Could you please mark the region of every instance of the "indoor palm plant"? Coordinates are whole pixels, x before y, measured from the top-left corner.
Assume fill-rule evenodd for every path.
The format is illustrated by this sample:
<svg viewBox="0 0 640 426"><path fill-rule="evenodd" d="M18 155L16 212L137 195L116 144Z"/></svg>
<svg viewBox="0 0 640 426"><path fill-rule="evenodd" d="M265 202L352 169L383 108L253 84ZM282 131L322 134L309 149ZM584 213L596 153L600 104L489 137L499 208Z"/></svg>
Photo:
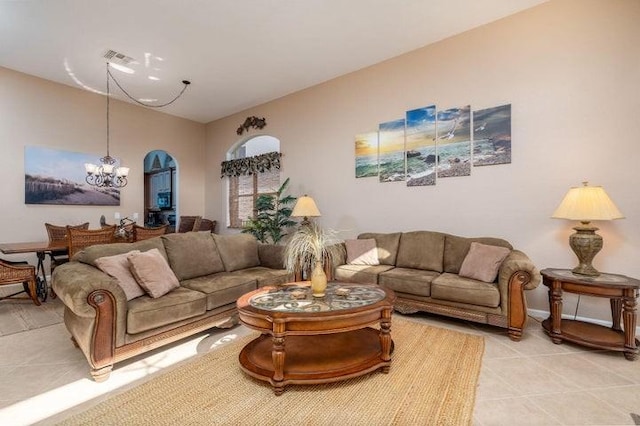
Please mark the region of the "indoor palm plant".
<svg viewBox="0 0 640 426"><path fill-rule="evenodd" d="M343 254L344 250L342 243L336 236L336 232L332 230L325 231L315 223L311 222L301 226L290 238L287 243L284 252L284 263L287 270L294 273L300 273L311 279L313 295L317 297L323 297L327 282L327 278L324 269L324 265L328 264L332 264L335 258Z"/></svg>
<svg viewBox="0 0 640 426"><path fill-rule="evenodd" d="M258 197L255 204L256 214L254 218L249 218L242 231L244 233L249 233L255 236L260 242L277 244L287 233L284 231L288 228L293 226L297 223L290 218L292 211L291 205L296 201L296 197L289 195L283 195L289 183L288 177L274 194L263 194Z"/></svg>

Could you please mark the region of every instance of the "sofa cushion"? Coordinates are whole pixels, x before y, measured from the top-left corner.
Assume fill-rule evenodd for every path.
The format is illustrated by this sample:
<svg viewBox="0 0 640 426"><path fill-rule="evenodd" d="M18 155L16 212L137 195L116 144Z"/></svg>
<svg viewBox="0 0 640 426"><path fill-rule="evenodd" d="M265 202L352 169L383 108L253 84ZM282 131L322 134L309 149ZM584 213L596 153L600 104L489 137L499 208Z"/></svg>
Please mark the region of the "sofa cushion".
<svg viewBox="0 0 640 426"><path fill-rule="evenodd" d="M257 280L257 287L271 286L284 284L292 282L294 278L293 274L284 269L273 269L259 266L236 271L233 273L251 279Z"/></svg>
<svg viewBox="0 0 640 426"><path fill-rule="evenodd" d="M127 334L134 334L146 331L182 320L187 319L201 315L206 312L206 295L202 293L181 287L174 290L160 298L152 298L146 295L132 300L128 302L127 321Z"/></svg>
<svg viewBox="0 0 640 426"><path fill-rule="evenodd" d="M284 260L283 256L285 247L284 245L264 244L258 244L258 253L260 265L268 268L277 269L284 269Z"/></svg>
<svg viewBox="0 0 640 426"><path fill-rule="evenodd" d="M181 283L182 287L202 293L206 295L206 309L211 310L230 303L234 303L242 295L257 288L257 284L254 278L235 273L225 272L218 273L186 280Z"/></svg>
<svg viewBox="0 0 640 426"><path fill-rule="evenodd" d="M498 307L500 304L500 294L497 285L459 276L455 274L443 273L432 281L431 286L431 297L434 299L444 300L488 307Z"/></svg>
<svg viewBox="0 0 640 426"><path fill-rule="evenodd" d="M357 239L375 239L376 241L377 253L380 264L385 265L391 265L395 267L401 233L364 233L359 235Z"/></svg>
<svg viewBox="0 0 640 426"><path fill-rule="evenodd" d="M179 287L179 282L166 260L157 249L153 249L146 252L140 252L136 251L128 255L128 259L131 272L140 286L153 298L158 298Z"/></svg>
<svg viewBox="0 0 640 426"><path fill-rule="evenodd" d="M222 235L213 234L214 239L219 251L226 271L230 272L251 267L260 266L260 259L258 253L258 244L257 239L253 236L248 234Z"/></svg>
<svg viewBox="0 0 640 426"><path fill-rule="evenodd" d="M443 272L443 259L445 234L437 232L425 231L404 232L401 236L396 263L396 267L427 270L439 272Z"/></svg>
<svg viewBox="0 0 640 426"><path fill-rule="evenodd" d="M505 239L486 237L466 238L453 235L446 235L445 238L444 261L444 272L458 274L461 266L470 248L471 242L478 242L484 244L508 248L509 249L514 249Z"/></svg>
<svg viewBox="0 0 640 426"><path fill-rule="evenodd" d="M133 251L111 256L102 257L95 260L96 266L101 270L116 279L123 290L128 301L145 294L145 290L140 286L130 271L128 257L130 253L140 253L139 249Z"/></svg>
<svg viewBox="0 0 640 426"><path fill-rule="evenodd" d="M379 265L380 263L378 257L376 243L376 239L362 239L351 239L345 240L345 244L348 264L357 265Z"/></svg>
<svg viewBox="0 0 640 426"><path fill-rule="evenodd" d="M378 275L383 272L394 268L393 266L387 265L347 265L349 264L336 267L335 272L335 280L350 283L373 284L378 284Z"/></svg>
<svg viewBox="0 0 640 426"><path fill-rule="evenodd" d="M460 269L459 276L467 278L471 278L490 283L495 281L501 264L511 251L507 248L482 244L476 242L472 242L468 253Z"/></svg>
<svg viewBox="0 0 640 426"><path fill-rule="evenodd" d="M224 266L211 233L207 232L189 232L185 233L180 233L168 234L161 236L164 243L170 266L180 281L200 276L204 276L218 272L224 271Z"/></svg>
<svg viewBox="0 0 640 426"><path fill-rule="evenodd" d="M430 296L431 282L440 275L438 272L415 269L395 268L388 271L381 273L379 277L379 283L380 285L402 293L407 293L426 297Z"/></svg>
<svg viewBox="0 0 640 426"><path fill-rule="evenodd" d="M160 237L157 237L132 243L122 243L102 244L90 246L83 249L74 256L74 260L97 267L95 260L99 258L121 254L136 250L143 252L150 250L154 248L158 249L165 259L167 258L163 242Z"/></svg>

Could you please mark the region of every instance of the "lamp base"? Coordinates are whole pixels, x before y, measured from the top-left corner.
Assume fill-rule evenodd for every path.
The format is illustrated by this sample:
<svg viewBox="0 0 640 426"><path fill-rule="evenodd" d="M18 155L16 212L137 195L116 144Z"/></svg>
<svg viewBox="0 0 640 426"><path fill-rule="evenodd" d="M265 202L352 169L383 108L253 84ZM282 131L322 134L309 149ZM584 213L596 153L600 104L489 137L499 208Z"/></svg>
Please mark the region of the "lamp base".
<svg viewBox="0 0 640 426"><path fill-rule="evenodd" d="M576 255L579 262L578 266L571 271L576 274L590 276L599 276L600 272L595 269L591 264L594 257L603 248L603 240L601 236L595 233L598 229L597 227L589 226L587 222L573 228L577 232L570 236L569 241L570 246Z"/></svg>

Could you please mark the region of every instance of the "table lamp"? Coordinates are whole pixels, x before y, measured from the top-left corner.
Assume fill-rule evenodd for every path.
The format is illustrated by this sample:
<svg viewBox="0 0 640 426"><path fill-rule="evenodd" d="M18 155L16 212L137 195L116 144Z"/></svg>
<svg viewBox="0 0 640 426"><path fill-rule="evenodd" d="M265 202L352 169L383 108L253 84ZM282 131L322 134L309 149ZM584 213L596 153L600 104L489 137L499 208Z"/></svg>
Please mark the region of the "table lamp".
<svg viewBox="0 0 640 426"><path fill-rule="evenodd" d="M291 214L292 217L304 217L300 225L309 225L308 217L317 217L322 216L318 209L314 200L310 197L305 194L305 195L299 198L298 199Z"/></svg>
<svg viewBox="0 0 640 426"><path fill-rule="evenodd" d="M573 187L569 190L560 204L551 217L581 221L580 225L573 227L576 232L570 236L569 241L570 246L579 260L578 266L573 269L572 273L589 276L597 276L601 273L595 269L591 263L596 254L600 251L603 245L603 238L594 232L599 228L590 225L591 220L609 220L625 218L601 186L589 186L588 182L584 182L582 187Z"/></svg>

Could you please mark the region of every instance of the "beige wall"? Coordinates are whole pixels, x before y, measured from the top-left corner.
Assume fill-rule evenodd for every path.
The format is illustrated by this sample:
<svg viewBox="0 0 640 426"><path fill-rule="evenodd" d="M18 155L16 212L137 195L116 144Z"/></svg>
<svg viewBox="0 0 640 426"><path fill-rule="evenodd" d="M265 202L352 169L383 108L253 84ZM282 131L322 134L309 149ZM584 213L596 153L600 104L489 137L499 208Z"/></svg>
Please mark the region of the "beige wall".
<svg viewBox="0 0 640 426"><path fill-rule="evenodd" d="M24 204L24 146L43 146L57 149L94 154L96 163L106 152L106 97L83 90L51 82L0 67L0 142L2 149L0 156L0 198L4 206L0 223L0 242L47 240L44 222L59 224L91 222L91 228L97 228L102 213L110 223L116 210L127 216L135 212L143 213L143 161L146 154L153 149L164 149L176 159L179 169L179 209L186 214L202 214L204 210L204 158L205 125L119 101L112 101L110 110L111 134L110 150L112 156L122 159L124 164L131 167L129 183L121 192L121 205L117 207L29 205Z"/></svg>
<svg viewBox="0 0 640 426"><path fill-rule="evenodd" d="M469 236L497 236L506 238L529 255L539 267L573 267L577 262L567 243L573 223L549 217L568 189L586 179L605 188L627 219L599 224L606 246L593 262L597 269L640 277L640 201L638 197L640 136L640 2L633 0L553 0L541 6L396 58L209 124L207 128L207 164L206 205L208 215L225 221L225 180L219 179L219 164L228 148L238 141L235 131L248 115L265 116L268 126L262 131L280 138L283 157L282 177L290 177L294 195L307 193L315 198L323 215L320 222L325 226L340 230L346 239L364 231L429 229ZM404 183L378 183L375 178L354 179L354 134L376 129L378 123L404 117L404 111L434 103L441 109L469 104L476 109L512 103L512 164L474 168L470 177L440 179L434 187L406 187ZM583 297L578 315L609 320L609 306L606 300ZM530 308L548 310L546 290L543 286L528 295ZM564 312L573 314L576 298L568 295Z"/></svg>

